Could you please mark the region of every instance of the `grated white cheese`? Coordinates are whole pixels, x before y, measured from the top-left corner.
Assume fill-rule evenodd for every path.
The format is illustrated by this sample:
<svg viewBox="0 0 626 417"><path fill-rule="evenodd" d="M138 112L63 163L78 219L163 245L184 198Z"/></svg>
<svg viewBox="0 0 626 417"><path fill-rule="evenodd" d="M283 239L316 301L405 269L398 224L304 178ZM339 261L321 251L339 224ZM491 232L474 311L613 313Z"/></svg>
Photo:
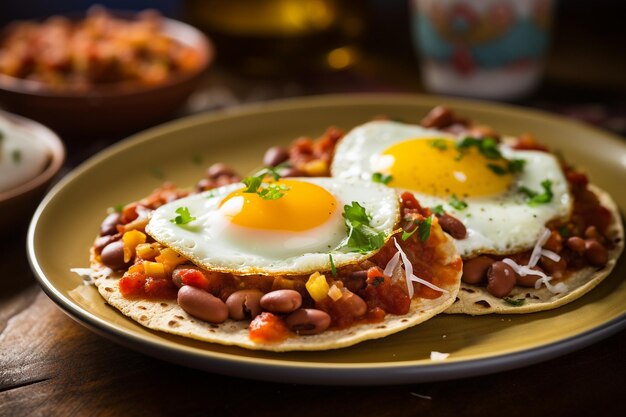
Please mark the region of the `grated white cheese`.
<svg viewBox="0 0 626 417"><path fill-rule="evenodd" d="M538 271L533 269L527 265L523 266L518 264L510 258L506 258L501 261L509 265L518 274L522 276L535 275L540 277L535 283L535 288L538 289L543 283L549 291L553 293L561 293L567 291L567 286L563 283L559 283L555 285L551 285L550 281L552 277L547 275L541 271Z"/></svg>
<svg viewBox="0 0 626 417"><path fill-rule="evenodd" d="M542 233L535 245L532 252L528 265L530 267L535 266L539 260L541 256L541 251L543 246L547 241L551 234L551 231L547 228L545 228Z"/></svg>
<svg viewBox="0 0 626 417"><path fill-rule="evenodd" d="M555 262L559 262L561 258L558 254L552 251L545 249L541 249L541 256L544 256L549 259Z"/></svg>
<svg viewBox="0 0 626 417"><path fill-rule="evenodd" d="M448 291L437 286L425 280L420 278L413 274L413 267L405 253L402 250L394 236L393 240L402 260L405 272L405 276L407 280L407 285L409 293L409 297L412 298L414 293L413 288L411 281L417 282L426 286L434 290L442 292L447 294Z"/></svg>
<svg viewBox="0 0 626 417"><path fill-rule="evenodd" d="M431 361L443 361L447 359L450 355L449 353L443 353L435 351L431 351L430 356Z"/></svg>

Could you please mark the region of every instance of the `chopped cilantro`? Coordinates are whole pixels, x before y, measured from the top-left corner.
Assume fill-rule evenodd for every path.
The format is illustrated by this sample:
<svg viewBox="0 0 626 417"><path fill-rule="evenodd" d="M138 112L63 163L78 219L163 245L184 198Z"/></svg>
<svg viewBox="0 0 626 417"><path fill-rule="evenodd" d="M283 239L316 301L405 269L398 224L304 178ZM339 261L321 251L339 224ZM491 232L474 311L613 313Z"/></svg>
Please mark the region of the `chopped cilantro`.
<svg viewBox="0 0 626 417"><path fill-rule="evenodd" d="M367 213L365 208L353 201L351 205L345 205L343 214L348 230L348 238L347 247L356 252L364 253L378 249L384 245L384 232L378 232L370 226L371 217Z"/></svg>
<svg viewBox="0 0 626 417"><path fill-rule="evenodd" d="M435 214L441 216L445 214L445 212L442 205L438 205L434 207L431 207L430 210Z"/></svg>
<svg viewBox="0 0 626 417"><path fill-rule="evenodd" d="M430 142L431 146L440 150L443 151L447 150L448 148L447 144L445 139L435 139Z"/></svg>
<svg viewBox="0 0 626 417"><path fill-rule="evenodd" d="M22 155L21 151L16 149L17 150L13 150L12 155L12 159L15 164L19 164L20 163L22 159Z"/></svg>
<svg viewBox="0 0 626 417"><path fill-rule="evenodd" d="M211 190L205 197L205 198L210 199L215 197L216 195L214 190Z"/></svg>
<svg viewBox="0 0 626 417"><path fill-rule="evenodd" d="M563 227L559 228L559 232L562 237L567 238L571 235L569 228L566 226L561 226Z"/></svg>
<svg viewBox="0 0 626 417"><path fill-rule="evenodd" d="M285 192L289 190L290 188L283 184L269 184L263 188L263 181L265 177L270 175L276 182L280 177L275 168L266 168L255 174L257 175L245 177L242 181L247 188L244 191L244 193L255 193L265 200L275 200L284 196Z"/></svg>
<svg viewBox="0 0 626 417"><path fill-rule="evenodd" d="M405 241L417 231L419 234L420 240L423 242L427 241L430 236L431 227L432 223L432 216L430 216L423 220L417 220L413 222L418 226L410 232L403 231L402 240Z"/></svg>
<svg viewBox="0 0 626 417"><path fill-rule="evenodd" d="M483 154L486 158L491 159L498 159L503 158L497 146L497 141L492 138L485 138L480 141L479 146L479 150L481 154Z"/></svg>
<svg viewBox="0 0 626 417"><path fill-rule="evenodd" d="M526 163L526 160L522 159L513 159L508 161L508 171L511 173L518 173L523 171Z"/></svg>
<svg viewBox="0 0 626 417"><path fill-rule="evenodd" d="M529 199L528 204L532 207L552 201L553 194L551 187L553 182L547 179L543 181L542 180L541 185L543 189L543 193L539 194L538 192L531 190L526 187L520 187L519 191L526 195Z"/></svg>
<svg viewBox="0 0 626 417"><path fill-rule="evenodd" d="M384 283L384 277L375 277L372 281L371 285L375 287L376 287Z"/></svg>
<svg viewBox="0 0 626 417"><path fill-rule="evenodd" d="M196 153L191 156L191 158L193 163L197 165L201 165L203 162L203 157L201 154L197 153Z"/></svg>
<svg viewBox="0 0 626 417"><path fill-rule="evenodd" d="M385 175L379 172L376 172L372 174L372 181L375 182L381 183L386 185L394 178L390 175Z"/></svg>
<svg viewBox="0 0 626 417"><path fill-rule="evenodd" d="M331 272L334 277L338 276L337 275L337 270L335 265L334 262L333 258L331 254L329 254L329 259L331 268Z"/></svg>
<svg viewBox="0 0 626 417"><path fill-rule="evenodd" d="M177 225L185 225L191 222L192 221L196 220L196 217L191 216L191 215L188 208L183 206L176 209L175 212L179 214L179 215L172 219L170 219L170 222Z"/></svg>
<svg viewBox="0 0 626 417"><path fill-rule="evenodd" d="M118 213L122 213L123 210L125 206L125 204L121 204L121 203L113 207L113 210Z"/></svg>
<svg viewBox="0 0 626 417"><path fill-rule="evenodd" d="M465 201L459 200L456 194L452 194L449 204L452 207L457 210L463 210L468 207L468 205Z"/></svg>
<svg viewBox="0 0 626 417"><path fill-rule="evenodd" d="M490 163L486 165L489 169L497 175L501 176L506 174L507 172L507 170L501 166L493 163Z"/></svg>
<svg viewBox="0 0 626 417"><path fill-rule="evenodd" d="M506 303L516 307L522 306L525 302L526 301L525 298L515 299L508 297L507 297L503 299Z"/></svg>

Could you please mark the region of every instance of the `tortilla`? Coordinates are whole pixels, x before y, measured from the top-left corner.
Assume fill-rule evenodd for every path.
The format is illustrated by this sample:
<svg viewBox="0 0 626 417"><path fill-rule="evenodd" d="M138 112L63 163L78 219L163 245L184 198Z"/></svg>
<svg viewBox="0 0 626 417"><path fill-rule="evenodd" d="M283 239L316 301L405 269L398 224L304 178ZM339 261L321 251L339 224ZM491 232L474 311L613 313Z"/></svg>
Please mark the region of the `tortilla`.
<svg viewBox="0 0 626 417"><path fill-rule="evenodd" d="M544 285L538 289L516 286L507 298L513 300L524 300L522 305L516 306L490 294L486 288L462 282L458 297L453 304L445 313L456 314L482 315L487 314L518 314L529 313L553 309L574 301L590 291L606 278L611 272L615 266L624 246L624 231L619 211L617 206L608 193L594 186L588 186L598 197L602 206L606 207L612 214L612 221L607 231L607 235L615 244L614 248L609 251L609 262L603 267L599 268L591 266L576 271L563 281L568 287L567 291L559 294L552 293Z"/></svg>
<svg viewBox="0 0 626 417"><path fill-rule="evenodd" d="M448 292L435 299L424 299L413 297L409 313L402 315L387 314L382 322L355 325L345 329L337 330L329 329L318 335L293 335L278 343L256 343L249 339L248 332L249 320L236 321L229 319L221 324L212 324L193 317L187 313L173 300L127 299L120 293L118 283L121 273L113 271L97 261L92 248L91 265L93 282L104 299L123 314L131 318L147 328L203 341L227 345L232 345L254 350L280 351L311 351L335 349L349 346L366 340L381 338L419 324L442 312L452 305L458 294L462 271L460 268L454 283L443 287ZM440 249L445 256L445 265L459 264L460 257L451 238L445 234L447 239Z"/></svg>

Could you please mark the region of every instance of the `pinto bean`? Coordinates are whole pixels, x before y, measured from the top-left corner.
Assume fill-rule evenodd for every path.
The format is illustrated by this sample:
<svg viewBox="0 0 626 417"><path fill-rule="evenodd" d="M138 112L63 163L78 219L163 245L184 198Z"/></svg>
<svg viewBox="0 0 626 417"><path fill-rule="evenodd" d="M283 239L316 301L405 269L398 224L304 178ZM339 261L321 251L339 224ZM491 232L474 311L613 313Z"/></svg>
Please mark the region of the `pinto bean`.
<svg viewBox="0 0 626 417"><path fill-rule="evenodd" d="M595 239L586 239L585 242L585 248L584 253L585 257L590 264L594 266L600 267L605 265L608 261L608 250L599 242Z"/></svg>
<svg viewBox="0 0 626 417"><path fill-rule="evenodd" d="M110 214L105 218L101 224L100 229L100 236L104 236L116 234L117 230L116 226L120 223L121 213L115 212Z"/></svg>
<svg viewBox="0 0 626 417"><path fill-rule="evenodd" d="M302 297L300 293L294 290L284 289L272 291L264 295L260 300L260 306L264 309L274 313L289 313L294 311L302 305Z"/></svg>
<svg viewBox="0 0 626 417"><path fill-rule="evenodd" d="M516 274L516 284L520 286L525 287L534 288L537 280L541 277L537 275L530 275L532 274L521 276L523 275ZM543 272L543 271L540 267L536 266L531 269L537 270Z"/></svg>
<svg viewBox="0 0 626 417"><path fill-rule="evenodd" d="M585 240L580 237L576 236L574 236L567 239L566 243L567 247L571 249L573 251L577 253L581 254L584 252L585 248Z"/></svg>
<svg viewBox="0 0 626 417"><path fill-rule="evenodd" d="M206 176L210 179L215 179L221 176L234 176L236 175L235 171L223 163L216 163L211 166L207 169Z"/></svg>
<svg viewBox="0 0 626 417"><path fill-rule="evenodd" d="M366 287L367 270L363 269L365 270L360 270L352 272L349 276L343 279L344 287L353 292L357 292L362 289Z"/></svg>
<svg viewBox="0 0 626 417"><path fill-rule="evenodd" d="M341 298L336 302L341 303L346 310L350 312L353 317L360 317L364 315L367 311L367 305L365 301L359 296L348 290L343 293Z"/></svg>
<svg viewBox="0 0 626 417"><path fill-rule="evenodd" d="M541 267L550 275L560 275L567 267L567 262L565 258L561 256L560 261L556 262L544 256L541 256L540 261Z"/></svg>
<svg viewBox="0 0 626 417"><path fill-rule="evenodd" d="M177 301L180 307L190 315L211 323L223 323L228 317L229 310L225 303L220 299L207 292L189 285L185 285L178 290Z"/></svg>
<svg viewBox="0 0 626 417"><path fill-rule="evenodd" d="M121 240L117 240L106 245L102 250L100 255L102 260L103 264L110 268L114 270L122 269L128 266L128 263L124 262L124 245Z"/></svg>
<svg viewBox="0 0 626 417"><path fill-rule="evenodd" d="M287 150L282 147L278 146L273 146L268 149L264 155L263 160L263 164L266 166L274 167L284 162L289 158L289 154Z"/></svg>
<svg viewBox="0 0 626 417"><path fill-rule="evenodd" d="M492 265L495 261L495 260L487 256L482 256L482 255L463 262L463 270L462 281L466 283L475 285L484 283L486 280L488 270Z"/></svg>
<svg viewBox="0 0 626 417"><path fill-rule="evenodd" d="M453 123L454 119L454 116L451 110L443 106L438 106L434 108L422 119L421 124L423 127L430 128L443 128Z"/></svg>
<svg viewBox="0 0 626 417"><path fill-rule="evenodd" d="M515 286L518 274L508 265L503 262L497 261L492 264L487 273L487 278L488 282L487 287L487 291L495 297L504 298L512 291Z"/></svg>
<svg viewBox="0 0 626 417"><path fill-rule="evenodd" d="M250 290L240 290L233 293L226 299L226 304L228 307L229 313L229 317L235 320L253 319L262 312L260 304L260 300L264 294L260 290L252 289Z"/></svg>
<svg viewBox="0 0 626 417"><path fill-rule="evenodd" d="M299 309L286 317L285 322L290 330L301 335L309 335L321 333L329 327L331 320L330 315L323 311L315 309Z"/></svg>
<svg viewBox="0 0 626 417"><path fill-rule="evenodd" d="M437 216L440 224L443 230L449 234L455 239L464 239L467 235L467 231L465 225L461 221L454 217L446 213L442 215Z"/></svg>

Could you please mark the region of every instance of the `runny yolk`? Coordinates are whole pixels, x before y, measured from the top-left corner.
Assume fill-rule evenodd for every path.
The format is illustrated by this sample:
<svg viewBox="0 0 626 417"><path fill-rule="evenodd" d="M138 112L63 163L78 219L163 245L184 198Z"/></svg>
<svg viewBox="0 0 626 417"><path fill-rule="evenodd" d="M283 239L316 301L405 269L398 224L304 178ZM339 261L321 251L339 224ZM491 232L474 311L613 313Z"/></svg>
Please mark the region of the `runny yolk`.
<svg viewBox="0 0 626 417"><path fill-rule="evenodd" d="M227 196L220 204L220 211L229 218L231 223L244 227L255 229L297 231L309 230L325 223L334 215L338 205L336 198L324 188L308 182L284 179L270 184L284 185L289 187L280 198L273 200L266 200L256 193L245 193L243 189L234 192Z"/></svg>
<svg viewBox="0 0 626 417"><path fill-rule="evenodd" d="M496 174L489 164L505 167L503 159L494 160L486 157L475 147L467 148L462 154L457 150L455 141L450 139L425 139L421 138L400 142L391 146L375 159L373 165L374 171L393 176L388 185L397 188L404 189L440 197L448 197L455 193L458 197L481 196L495 194L503 192L509 187L512 181L512 177L509 173Z"/></svg>

